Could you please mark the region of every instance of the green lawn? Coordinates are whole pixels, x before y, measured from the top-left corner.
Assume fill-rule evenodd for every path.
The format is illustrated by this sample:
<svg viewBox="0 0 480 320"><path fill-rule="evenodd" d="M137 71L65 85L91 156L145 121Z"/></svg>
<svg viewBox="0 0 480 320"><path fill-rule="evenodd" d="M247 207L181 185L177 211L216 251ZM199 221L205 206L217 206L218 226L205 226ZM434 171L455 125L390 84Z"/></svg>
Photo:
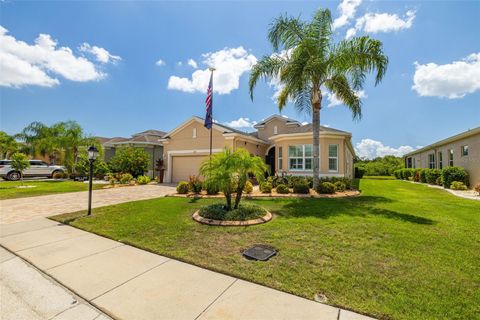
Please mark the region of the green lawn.
<svg viewBox="0 0 480 320"><path fill-rule="evenodd" d="M15 188L21 185L21 182L17 181L2 181L0 184L0 200L7 199L28 197L52 194L71 192L84 191L88 190L88 184L86 183L71 181L25 181L24 186L36 186L32 188ZM93 189L99 189L104 185L93 184Z"/></svg>
<svg viewBox="0 0 480 320"><path fill-rule="evenodd" d="M161 254L262 284L311 299L317 293L325 294L330 304L385 319L478 319L480 314L480 202L458 198L444 191L396 180L363 179L360 183L362 196L354 198L332 199L296 199L254 200L276 215L270 223L248 227L217 227L201 225L191 220L191 215L198 207L214 200L193 200L182 198L163 198L134 202L95 209L92 218L77 217L85 212L55 217L60 221L69 221L72 225ZM279 249L279 254L267 262L248 261L241 256L240 251L256 243L269 244Z"/></svg>

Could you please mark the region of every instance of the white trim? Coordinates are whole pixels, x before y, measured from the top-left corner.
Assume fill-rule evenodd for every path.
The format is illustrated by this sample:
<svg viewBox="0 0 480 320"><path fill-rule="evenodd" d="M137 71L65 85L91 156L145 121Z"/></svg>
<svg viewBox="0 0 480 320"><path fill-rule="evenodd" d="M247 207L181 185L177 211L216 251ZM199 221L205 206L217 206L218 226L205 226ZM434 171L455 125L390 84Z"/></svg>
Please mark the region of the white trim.
<svg viewBox="0 0 480 320"><path fill-rule="evenodd" d="M166 182L170 183L172 180L172 173L173 175L172 166L172 160L173 156L178 155L183 155L187 156L189 155L193 156L202 155L208 155L210 151L210 149L194 149L190 150L176 150L168 151L167 154L167 168L165 176L166 176ZM212 153L217 153L222 151L224 149L212 149Z"/></svg>
<svg viewBox="0 0 480 320"><path fill-rule="evenodd" d="M312 138L313 140L313 137L312 132L306 132L304 133L291 133L275 135L269 138L269 140L277 141L284 140L290 140L302 138L308 138L306 139ZM339 137L351 137L351 133L342 133L324 132L320 132L320 136L325 138L332 137L334 138Z"/></svg>
<svg viewBox="0 0 480 320"><path fill-rule="evenodd" d="M197 129L195 126L192 130L192 138L195 138L193 139L197 138Z"/></svg>
<svg viewBox="0 0 480 320"><path fill-rule="evenodd" d="M280 119L288 124L292 125L292 124L300 126L302 124L296 120L276 114L270 116L269 117L262 121L258 124L253 127L256 128L260 128L272 120L276 119Z"/></svg>
<svg viewBox="0 0 480 320"><path fill-rule="evenodd" d="M311 171L291 171L286 170L288 171L283 171L285 174L295 176L313 176L313 172ZM320 172L319 177L345 177L345 174L339 173L321 173Z"/></svg>

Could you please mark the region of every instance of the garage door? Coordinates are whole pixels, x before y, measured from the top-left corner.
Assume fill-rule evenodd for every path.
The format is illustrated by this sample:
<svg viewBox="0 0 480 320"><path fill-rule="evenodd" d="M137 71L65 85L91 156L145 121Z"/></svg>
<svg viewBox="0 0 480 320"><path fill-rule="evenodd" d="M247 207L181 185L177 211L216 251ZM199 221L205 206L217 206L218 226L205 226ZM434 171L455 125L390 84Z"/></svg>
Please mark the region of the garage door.
<svg viewBox="0 0 480 320"><path fill-rule="evenodd" d="M199 175L198 171L201 164L203 160L207 158L206 156L176 156L172 158L172 182L188 181L189 176L194 175Z"/></svg>

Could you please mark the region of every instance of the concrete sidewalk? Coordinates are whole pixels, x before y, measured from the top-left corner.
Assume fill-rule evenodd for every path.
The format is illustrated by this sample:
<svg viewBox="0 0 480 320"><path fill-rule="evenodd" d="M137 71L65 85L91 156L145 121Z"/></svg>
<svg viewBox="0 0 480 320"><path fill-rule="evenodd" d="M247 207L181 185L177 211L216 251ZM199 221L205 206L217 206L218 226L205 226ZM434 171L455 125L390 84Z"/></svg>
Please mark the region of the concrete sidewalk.
<svg viewBox="0 0 480 320"><path fill-rule="evenodd" d="M88 191L65 193L41 196L2 200L0 202L1 215L0 218L0 224L8 224L22 221L26 221L41 217L45 217L50 216L83 210L87 209ZM168 194L175 192L175 186L164 184L150 184L152 185L130 186L126 187L97 190L93 191L92 204L93 208L127 202L162 197Z"/></svg>
<svg viewBox="0 0 480 320"><path fill-rule="evenodd" d="M38 219L7 225L0 225L0 244L31 263L83 298L114 318L123 319L293 319L302 319L363 320L371 318L278 291L151 253L74 228L45 219Z"/></svg>

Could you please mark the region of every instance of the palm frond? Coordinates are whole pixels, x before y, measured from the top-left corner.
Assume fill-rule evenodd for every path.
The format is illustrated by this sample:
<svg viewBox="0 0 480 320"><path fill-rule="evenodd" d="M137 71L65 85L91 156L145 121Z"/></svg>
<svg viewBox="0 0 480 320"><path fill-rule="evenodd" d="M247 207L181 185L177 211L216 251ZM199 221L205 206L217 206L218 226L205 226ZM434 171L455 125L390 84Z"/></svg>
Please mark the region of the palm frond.
<svg viewBox="0 0 480 320"><path fill-rule="evenodd" d="M271 56L264 56L252 67L249 80L249 89L250 97L253 102L253 91L259 79L262 78L266 80L271 79L277 78L282 68L287 62L283 57L276 55Z"/></svg>
<svg viewBox="0 0 480 320"><path fill-rule="evenodd" d="M277 51L282 48L287 50L296 46L304 39L304 23L298 18L289 17L285 15L282 15L274 20L274 21L271 25L268 35L268 37L272 45L274 50Z"/></svg>
<svg viewBox="0 0 480 320"><path fill-rule="evenodd" d="M327 89L339 99L349 108L352 113L353 119L360 119L362 115L362 102L350 84L346 76L342 75L337 75L327 80L324 84Z"/></svg>

